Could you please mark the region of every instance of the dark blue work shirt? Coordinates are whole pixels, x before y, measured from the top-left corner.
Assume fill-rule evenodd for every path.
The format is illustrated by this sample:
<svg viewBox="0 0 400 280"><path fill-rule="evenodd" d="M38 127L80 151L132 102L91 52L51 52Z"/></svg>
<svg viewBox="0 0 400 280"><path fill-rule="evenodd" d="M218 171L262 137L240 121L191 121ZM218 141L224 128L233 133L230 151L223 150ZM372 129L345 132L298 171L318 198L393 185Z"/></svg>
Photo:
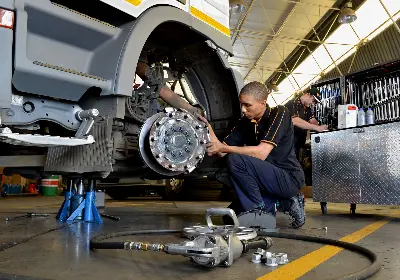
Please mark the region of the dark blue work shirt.
<svg viewBox="0 0 400 280"><path fill-rule="evenodd" d="M292 118L294 117L298 117L302 119L308 123L311 119L315 118L310 107L305 107L301 102L300 97L288 101L285 105L285 107L287 107ZM294 138L295 144L299 146L299 147L303 147L306 142L307 134L307 130L298 127L294 127Z"/></svg>
<svg viewBox="0 0 400 280"><path fill-rule="evenodd" d="M224 139L224 143L230 146L256 146L263 142L272 144L274 147L266 159L267 161L276 166L285 170L296 180L300 187L304 186L304 173L301 166L296 157L293 145L293 123L288 109L284 106L280 105L271 109L268 105L264 114L258 122L244 117L240 119L236 127L234 127L230 134Z"/></svg>

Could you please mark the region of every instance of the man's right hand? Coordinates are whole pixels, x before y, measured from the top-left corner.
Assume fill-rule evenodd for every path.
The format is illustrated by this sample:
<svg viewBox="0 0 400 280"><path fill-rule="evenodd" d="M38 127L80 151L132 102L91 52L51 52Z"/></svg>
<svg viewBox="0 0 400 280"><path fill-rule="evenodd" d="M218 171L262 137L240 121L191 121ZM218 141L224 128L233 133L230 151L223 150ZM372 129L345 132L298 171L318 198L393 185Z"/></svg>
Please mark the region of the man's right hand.
<svg viewBox="0 0 400 280"><path fill-rule="evenodd" d="M316 130L317 132L321 132L329 130L327 125L320 125L318 126L317 126Z"/></svg>

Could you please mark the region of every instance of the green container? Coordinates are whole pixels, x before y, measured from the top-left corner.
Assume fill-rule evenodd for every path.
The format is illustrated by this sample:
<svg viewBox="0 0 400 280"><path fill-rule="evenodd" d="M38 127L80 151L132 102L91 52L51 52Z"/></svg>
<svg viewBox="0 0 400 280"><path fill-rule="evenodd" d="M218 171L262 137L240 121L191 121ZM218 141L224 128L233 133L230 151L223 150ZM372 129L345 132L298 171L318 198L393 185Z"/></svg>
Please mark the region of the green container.
<svg viewBox="0 0 400 280"><path fill-rule="evenodd" d="M59 180L59 177L57 176L50 176L52 177L47 177L42 179L42 195L45 196L57 196Z"/></svg>

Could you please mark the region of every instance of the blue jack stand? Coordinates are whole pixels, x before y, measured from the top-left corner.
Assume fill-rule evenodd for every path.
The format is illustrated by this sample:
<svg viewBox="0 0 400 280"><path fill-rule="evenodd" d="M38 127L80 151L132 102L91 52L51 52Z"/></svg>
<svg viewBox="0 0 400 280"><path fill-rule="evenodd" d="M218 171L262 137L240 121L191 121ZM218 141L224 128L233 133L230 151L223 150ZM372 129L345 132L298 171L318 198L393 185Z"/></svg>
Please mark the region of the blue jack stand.
<svg viewBox="0 0 400 280"><path fill-rule="evenodd" d="M90 179L88 184L88 188L85 194L84 189L83 179L79 179L76 190L75 191L74 185L72 179L68 179L68 189L65 194L65 200L62 205L56 217L58 221L67 222L79 220L86 222L102 223L102 220L95 204L95 191L96 179Z"/></svg>

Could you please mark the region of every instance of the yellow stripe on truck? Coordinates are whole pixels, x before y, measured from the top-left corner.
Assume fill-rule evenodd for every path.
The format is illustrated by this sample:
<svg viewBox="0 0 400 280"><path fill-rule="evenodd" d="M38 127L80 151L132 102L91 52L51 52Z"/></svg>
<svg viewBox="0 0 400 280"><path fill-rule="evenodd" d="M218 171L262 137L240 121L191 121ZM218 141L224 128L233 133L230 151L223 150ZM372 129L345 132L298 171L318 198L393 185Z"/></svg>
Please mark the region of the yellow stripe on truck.
<svg viewBox="0 0 400 280"><path fill-rule="evenodd" d="M141 4L142 0L124 0L127 2L135 6L139 6Z"/></svg>
<svg viewBox="0 0 400 280"><path fill-rule="evenodd" d="M205 22L218 30L227 36L230 36L230 29L226 27L212 18L206 14L195 8L196 7L191 6L190 9L190 13L197 18ZM129 0L125 0L127 1Z"/></svg>

